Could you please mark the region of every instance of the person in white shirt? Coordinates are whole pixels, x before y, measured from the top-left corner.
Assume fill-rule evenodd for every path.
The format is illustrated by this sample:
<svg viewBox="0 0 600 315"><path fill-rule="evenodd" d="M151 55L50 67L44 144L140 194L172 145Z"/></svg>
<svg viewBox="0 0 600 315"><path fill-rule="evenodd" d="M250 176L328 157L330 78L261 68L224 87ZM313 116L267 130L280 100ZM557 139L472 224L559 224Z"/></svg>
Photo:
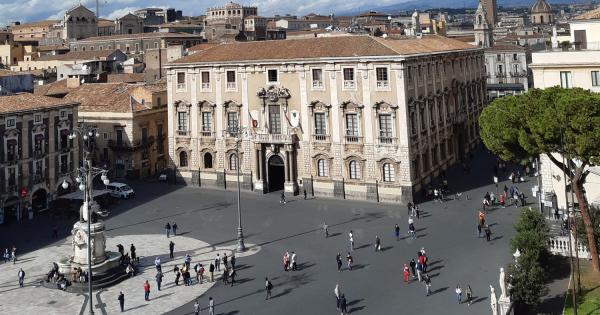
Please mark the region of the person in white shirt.
<svg viewBox="0 0 600 315"><path fill-rule="evenodd" d="M341 295L340 288L339 284L336 284L334 291L334 292L336 299L336 306L339 311L340 305L340 297Z"/></svg>
<svg viewBox="0 0 600 315"><path fill-rule="evenodd" d="M209 315L214 315L214 301L212 297L209 297L209 307L208 305L209 311Z"/></svg>
<svg viewBox="0 0 600 315"><path fill-rule="evenodd" d="M349 239L351 251L354 251L354 245L353 232L352 229L349 233Z"/></svg>
<svg viewBox="0 0 600 315"><path fill-rule="evenodd" d="M156 257L154 262L155 264L155 268L156 266L157 271L161 271L161 261L159 257Z"/></svg>
<svg viewBox="0 0 600 315"><path fill-rule="evenodd" d="M214 261L215 263L215 267L216 271L220 271L221 259L218 253Z"/></svg>
<svg viewBox="0 0 600 315"><path fill-rule="evenodd" d="M292 267L292 271L297 271L297 267L296 260L297 256L295 252L293 251L292 250L291 261Z"/></svg>

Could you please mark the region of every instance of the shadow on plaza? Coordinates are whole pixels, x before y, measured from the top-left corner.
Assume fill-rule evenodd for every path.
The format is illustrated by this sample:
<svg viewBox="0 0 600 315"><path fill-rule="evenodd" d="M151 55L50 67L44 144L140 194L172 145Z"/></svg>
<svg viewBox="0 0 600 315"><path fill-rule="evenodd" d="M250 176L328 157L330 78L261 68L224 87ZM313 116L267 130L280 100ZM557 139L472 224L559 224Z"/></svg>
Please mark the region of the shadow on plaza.
<svg viewBox="0 0 600 315"><path fill-rule="evenodd" d="M496 156L492 154L485 148L483 144L479 144L472 152L472 158L465 159L465 163L469 166L467 172L463 168L461 162L456 163L445 171L445 176L448 181L449 193L444 197L444 202L454 202L455 193L463 193L459 200L474 199L478 199L483 196L473 195L473 190L486 186L490 186L494 184L493 180L494 174L493 170L496 163ZM499 182L498 187L500 191L506 184L509 188L512 184L508 181L508 177L512 171L519 168L515 165L507 163L507 167L506 172L498 171ZM416 193L414 198L417 203L432 201L425 198L425 189ZM431 181L431 187L439 187L442 183L442 174ZM520 188L519 185L527 184L528 179L524 182L513 185Z"/></svg>

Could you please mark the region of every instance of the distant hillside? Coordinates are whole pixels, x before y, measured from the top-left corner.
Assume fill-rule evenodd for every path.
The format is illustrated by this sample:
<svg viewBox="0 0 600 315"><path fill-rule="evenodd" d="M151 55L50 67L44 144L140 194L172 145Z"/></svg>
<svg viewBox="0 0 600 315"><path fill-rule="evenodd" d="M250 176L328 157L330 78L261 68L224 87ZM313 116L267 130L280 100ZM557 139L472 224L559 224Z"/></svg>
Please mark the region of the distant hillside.
<svg viewBox="0 0 600 315"><path fill-rule="evenodd" d="M440 8L476 8L479 0L413 0L411 1L377 7L371 9L379 12L388 13L393 13L398 11L415 10L415 9L420 10ZM498 5L508 7L527 7L532 6L535 2L535 0L498 0ZM569 3L589 3L589 0L547 0L550 4L554 4L558 3L562 4ZM338 13L338 15L353 15L359 13L357 10L352 12L345 12L342 14Z"/></svg>

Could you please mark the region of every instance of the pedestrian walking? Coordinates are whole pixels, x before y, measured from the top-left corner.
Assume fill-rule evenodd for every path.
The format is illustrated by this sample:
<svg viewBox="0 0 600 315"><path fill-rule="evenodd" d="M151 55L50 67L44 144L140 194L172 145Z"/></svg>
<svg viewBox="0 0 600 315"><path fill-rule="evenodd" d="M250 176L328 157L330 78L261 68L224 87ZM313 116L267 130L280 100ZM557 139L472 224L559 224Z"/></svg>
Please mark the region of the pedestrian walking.
<svg viewBox="0 0 600 315"><path fill-rule="evenodd" d="M170 241L169 246L169 251L171 260L172 259L174 258L174 246L175 246L174 242Z"/></svg>
<svg viewBox="0 0 600 315"><path fill-rule="evenodd" d="M352 270L353 261L353 257L350 254L350 252L348 252L346 257L347 261L347 265L349 270Z"/></svg>
<svg viewBox="0 0 600 315"><path fill-rule="evenodd" d="M336 255L337 269L339 273L341 270L342 262L341 258L341 254L339 253Z"/></svg>
<svg viewBox="0 0 600 315"><path fill-rule="evenodd" d="M155 277L156 279L157 286L157 290L160 291L161 289L161 284L163 279L163 275L161 271L158 271Z"/></svg>
<svg viewBox="0 0 600 315"><path fill-rule="evenodd" d="M150 285L148 281L149 280L146 280L143 287L144 289L144 297L145 301L149 301L150 289Z"/></svg>
<svg viewBox="0 0 600 315"><path fill-rule="evenodd" d="M410 216L412 212L413 203L411 202L409 202L407 206L407 215L409 215Z"/></svg>
<svg viewBox="0 0 600 315"><path fill-rule="evenodd" d="M213 263L211 262L210 266L209 267L209 276L210 282L214 282L214 274L215 268Z"/></svg>
<svg viewBox="0 0 600 315"><path fill-rule="evenodd" d="M10 253L8 248L5 248L4 255L3 253L4 263L7 263L10 259Z"/></svg>
<svg viewBox="0 0 600 315"><path fill-rule="evenodd" d="M21 267L18 273L18 279L19 287L23 287L24 285L25 272L24 272L22 268Z"/></svg>
<svg viewBox="0 0 600 315"><path fill-rule="evenodd" d="M306 189L303 189L303 192L304 200L308 199L307 198L307 194Z"/></svg>
<svg viewBox="0 0 600 315"><path fill-rule="evenodd" d="M400 235L400 229L398 224L395 224L395 228L394 228L396 240L399 241Z"/></svg>
<svg viewBox="0 0 600 315"><path fill-rule="evenodd" d="M125 299L124 294L120 290L118 297L117 301L118 300L119 301L120 311L123 312L124 312L124 305Z"/></svg>
<svg viewBox="0 0 600 315"><path fill-rule="evenodd" d="M222 282L225 284L229 284L228 278L229 276L229 272L227 268L224 268L222 276Z"/></svg>
<svg viewBox="0 0 600 315"><path fill-rule="evenodd" d="M235 269L231 268L230 271L229 275L232 288L235 283L235 278L237 274L236 273Z"/></svg>
<svg viewBox="0 0 600 315"><path fill-rule="evenodd" d="M416 276L416 270L415 272L416 267L416 263L414 259L415 258L411 258L411 262L410 260L409 265L412 275L412 277L415 278Z"/></svg>
<svg viewBox="0 0 600 315"><path fill-rule="evenodd" d="M455 290L458 303L459 304L461 304L462 296L462 290L458 284Z"/></svg>
<svg viewBox="0 0 600 315"><path fill-rule="evenodd" d="M139 258L136 255L136 248L133 243L132 245L131 243L130 247L131 261L134 262L139 262Z"/></svg>
<svg viewBox="0 0 600 315"><path fill-rule="evenodd" d="M375 243L374 247L376 252L381 250L381 241L379 237L377 236L376 235Z"/></svg>
<svg viewBox="0 0 600 315"><path fill-rule="evenodd" d="M432 295L431 294L431 277L430 279L429 275L425 275L424 278L424 282L426 289L426 296Z"/></svg>
<svg viewBox="0 0 600 315"><path fill-rule="evenodd" d="M172 226L173 235L175 236L177 235L177 231L178 227L176 223L174 222Z"/></svg>
<svg viewBox="0 0 600 315"><path fill-rule="evenodd" d="M284 271L288 271L289 269L289 254L286 250L286 253L284 254L282 259Z"/></svg>
<svg viewBox="0 0 600 315"><path fill-rule="evenodd" d="M325 236L327 239L329 235L328 230L328 226L325 222L323 225L323 227L325 235Z"/></svg>
<svg viewBox="0 0 600 315"><path fill-rule="evenodd" d="M214 315L215 308L214 303L214 301L212 297L209 297L209 306L208 304L209 315Z"/></svg>
<svg viewBox="0 0 600 315"><path fill-rule="evenodd" d="M184 257L184 264L187 268L188 271L190 269L191 261L191 257L190 255L186 253L186 255Z"/></svg>
<svg viewBox="0 0 600 315"><path fill-rule="evenodd" d="M351 229L349 233L349 237L350 247L351 251L354 251L354 243L353 232Z"/></svg>
<svg viewBox="0 0 600 315"><path fill-rule="evenodd" d="M292 271L297 271L297 256L295 252L293 250L292 252L291 259Z"/></svg>
<svg viewBox="0 0 600 315"><path fill-rule="evenodd" d="M194 311L194 313L195 315L199 315L200 311L200 306L198 300L196 300L193 307Z"/></svg>
<svg viewBox="0 0 600 315"><path fill-rule="evenodd" d="M481 238L482 228L480 223L477 224L478 238Z"/></svg>
<svg viewBox="0 0 600 315"><path fill-rule="evenodd" d="M218 253L217 252L217 256L216 256L214 261L215 265L215 269L220 272L221 270L220 266L221 264L221 259Z"/></svg>
<svg viewBox="0 0 600 315"><path fill-rule="evenodd" d="M223 263L225 268L228 268L228 260L227 253L224 253L223 257L222 258Z"/></svg>
<svg viewBox="0 0 600 315"><path fill-rule="evenodd" d="M409 268L407 264L404 264L403 273L404 282L407 283L409 282Z"/></svg>
<svg viewBox="0 0 600 315"><path fill-rule="evenodd" d="M235 268L236 260L235 254L233 252L231 255L230 261L232 268Z"/></svg>
<svg viewBox="0 0 600 315"><path fill-rule="evenodd" d="M16 255L17 250L15 246L13 244L11 255L13 262L13 264L16 264L17 258L17 253Z"/></svg>
<svg viewBox="0 0 600 315"><path fill-rule="evenodd" d="M468 285L466 291L466 293L468 305L469 307L472 303L472 291L470 285Z"/></svg>
<svg viewBox="0 0 600 315"><path fill-rule="evenodd" d="M179 280L181 276L180 268L176 265L175 265L173 270L174 276L175 274L175 279L174 281L177 286L179 285Z"/></svg>
<svg viewBox="0 0 600 315"><path fill-rule="evenodd" d="M340 307L341 315L346 315L348 314L347 309L347 301L344 294L342 294L340 300Z"/></svg>
<svg viewBox="0 0 600 315"><path fill-rule="evenodd" d="M282 190L281 195L280 204L286 204L285 192L283 191Z"/></svg>
<svg viewBox="0 0 600 315"><path fill-rule="evenodd" d="M159 257L157 256L154 261L155 267L157 271L161 271L161 261Z"/></svg>
<svg viewBox="0 0 600 315"><path fill-rule="evenodd" d="M490 228L489 225L486 225L485 230L486 240L489 242L491 239L491 235L492 233Z"/></svg>
<svg viewBox="0 0 600 315"><path fill-rule="evenodd" d="M339 311L340 307L340 296L341 298L340 292L341 294L340 289L339 283L338 285L337 283L334 289L334 294L336 298L336 307Z"/></svg>
<svg viewBox="0 0 600 315"><path fill-rule="evenodd" d="M171 231L171 227L170 223L167 222L166 226L165 224L165 229L167 237L169 238L170 236Z"/></svg>
<svg viewBox="0 0 600 315"><path fill-rule="evenodd" d="M418 205L415 205L414 210L416 216L419 221L420 218L420 211Z"/></svg>
<svg viewBox="0 0 600 315"><path fill-rule="evenodd" d="M413 222L410 222L409 225L408 229L409 231L410 236L411 234L412 239L416 239L416 230Z"/></svg>
<svg viewBox="0 0 600 315"><path fill-rule="evenodd" d="M265 277L265 282L266 296L265 300L269 299L271 297L271 293L273 286L271 282L269 281L268 277Z"/></svg>

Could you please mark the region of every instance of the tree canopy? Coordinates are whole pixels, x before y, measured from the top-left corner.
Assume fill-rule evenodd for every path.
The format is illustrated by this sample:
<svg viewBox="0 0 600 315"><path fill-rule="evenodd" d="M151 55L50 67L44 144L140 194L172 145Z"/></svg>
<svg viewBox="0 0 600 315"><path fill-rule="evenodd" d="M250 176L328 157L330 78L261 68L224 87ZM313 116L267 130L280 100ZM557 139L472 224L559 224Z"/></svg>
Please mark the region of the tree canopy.
<svg viewBox="0 0 600 315"><path fill-rule="evenodd" d="M484 109L479 119L482 139L487 148L505 160L524 164L531 158L542 154L547 156L556 166L562 170L571 181L584 224L594 270L600 272L597 243L592 220L587 208L583 185L589 172L586 167L600 163L600 94L579 88L567 89L554 87L543 90L533 89L521 95L504 97L495 100ZM561 158L556 158L555 153L562 154Z"/></svg>

